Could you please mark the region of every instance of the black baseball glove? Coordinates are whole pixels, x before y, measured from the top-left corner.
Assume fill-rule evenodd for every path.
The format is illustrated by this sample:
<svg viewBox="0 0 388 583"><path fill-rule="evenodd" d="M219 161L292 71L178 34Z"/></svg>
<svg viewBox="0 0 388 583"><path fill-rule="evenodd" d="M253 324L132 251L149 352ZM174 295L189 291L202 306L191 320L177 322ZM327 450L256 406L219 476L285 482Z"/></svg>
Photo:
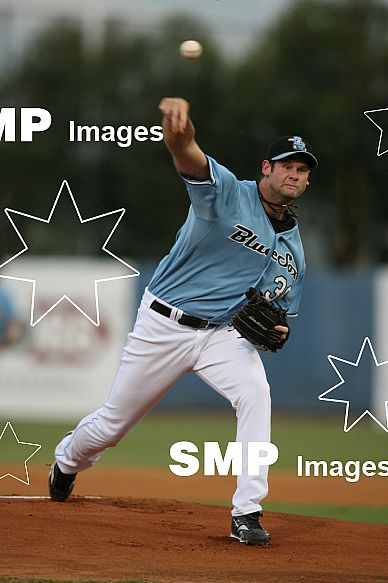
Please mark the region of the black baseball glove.
<svg viewBox="0 0 388 583"><path fill-rule="evenodd" d="M283 333L273 328L279 325L288 327L287 318L287 310L282 310L266 300L262 292L252 287L245 292L248 300L233 317L231 324L241 335L255 346L261 350L269 350L274 352L283 347L285 341L281 339Z"/></svg>

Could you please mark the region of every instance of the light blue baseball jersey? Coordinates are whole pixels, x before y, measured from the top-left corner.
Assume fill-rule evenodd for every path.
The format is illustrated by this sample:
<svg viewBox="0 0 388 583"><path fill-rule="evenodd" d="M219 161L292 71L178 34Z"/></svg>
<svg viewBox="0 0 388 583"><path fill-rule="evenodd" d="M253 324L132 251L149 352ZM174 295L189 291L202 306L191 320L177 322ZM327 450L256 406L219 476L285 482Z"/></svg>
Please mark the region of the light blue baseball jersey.
<svg viewBox="0 0 388 583"><path fill-rule="evenodd" d="M269 301L274 301L277 306L288 310L288 315L296 315L298 310L305 267L304 254L296 219L292 228L287 231L276 233L259 198L256 181L240 181L226 168L209 157L210 180L198 181L184 178L191 203L186 221L177 233L176 240L169 254L162 259L155 272L148 287L150 292L159 298L191 315L206 319L214 323L229 323L233 315L246 300L245 291L251 286L261 290Z"/></svg>

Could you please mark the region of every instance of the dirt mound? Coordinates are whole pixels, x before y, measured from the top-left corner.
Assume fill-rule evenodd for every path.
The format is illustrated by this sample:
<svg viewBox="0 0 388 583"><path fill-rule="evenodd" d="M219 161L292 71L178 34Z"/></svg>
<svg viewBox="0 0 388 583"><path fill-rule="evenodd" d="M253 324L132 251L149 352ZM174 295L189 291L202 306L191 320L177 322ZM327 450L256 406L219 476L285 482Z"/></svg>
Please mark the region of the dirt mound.
<svg viewBox="0 0 388 583"><path fill-rule="evenodd" d="M68 503L53 503L48 500L2 499L2 539L0 565L0 574L21 578L32 577L75 579L95 578L105 580L137 578L160 583L212 582L309 583L363 583L388 581L388 526L365 524L266 512L264 524L273 535L273 543L267 548L248 547L229 537L230 517L229 510L223 507L159 499L89 499L73 497Z"/></svg>

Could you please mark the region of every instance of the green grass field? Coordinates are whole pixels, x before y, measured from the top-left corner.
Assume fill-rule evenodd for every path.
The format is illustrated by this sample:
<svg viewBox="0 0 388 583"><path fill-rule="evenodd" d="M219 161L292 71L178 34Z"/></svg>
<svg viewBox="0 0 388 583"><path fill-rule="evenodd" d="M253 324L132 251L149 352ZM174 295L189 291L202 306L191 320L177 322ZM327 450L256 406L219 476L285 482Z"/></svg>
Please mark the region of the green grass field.
<svg viewBox="0 0 388 583"><path fill-rule="evenodd" d="M343 417L334 418L303 416L289 416L274 414L273 421L272 441L276 444L279 450L279 460L270 471L285 470L296 471L297 456L301 455L308 460L342 460L378 461L388 458L387 449L387 434L372 424L365 420L348 433L344 433L342 427ZM203 441L219 441L222 447L234 440L235 422L233 412L220 414L203 413L199 411L194 413L169 414L153 413L144 420L116 447L107 451L98 464L132 466L166 466L171 462L169 450L172 443L184 440L196 443L202 463ZM388 506L341 506L325 505L323 500L321 505L270 504L265 505L269 510L388 524ZM63 435L74 426L70 423L37 423L17 421L11 423L20 441L42 444L42 449L31 459L30 464L47 464L52 461L54 447ZM0 463L17 460L18 445L14 439L8 439L6 443L0 441ZM214 503L225 504L225 500L215 500ZM0 422L0 427L4 427L5 421Z"/></svg>
<svg viewBox="0 0 388 583"><path fill-rule="evenodd" d="M279 448L279 459L272 469L295 470L297 454L307 459L342 460L376 460L388 459L387 434L375 425L364 422L348 433L344 433L342 429L341 418L287 416L274 414L273 419L272 441ZM233 413L213 414L198 412L175 414L151 414L145 419L115 447L106 452L99 463L103 464L165 466L170 463L169 449L172 443L183 440L195 442L198 446L200 459L204 441L219 441L222 447L234 440L235 422ZM65 433L74 428L72 423L55 423L15 421L12 425L20 441L32 442L42 444L42 448L32 459L30 463L51 463L55 446ZM1 462L15 460L19 446L14 439L8 439L6 446L1 442ZM0 424L0 429L6 423L4 419Z"/></svg>

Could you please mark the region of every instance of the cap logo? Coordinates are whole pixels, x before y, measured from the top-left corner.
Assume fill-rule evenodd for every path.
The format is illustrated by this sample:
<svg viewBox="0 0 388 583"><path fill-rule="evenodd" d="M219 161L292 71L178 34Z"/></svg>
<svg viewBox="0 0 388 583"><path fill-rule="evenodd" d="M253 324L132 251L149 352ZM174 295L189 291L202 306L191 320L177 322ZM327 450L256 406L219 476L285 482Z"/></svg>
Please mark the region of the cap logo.
<svg viewBox="0 0 388 583"><path fill-rule="evenodd" d="M293 146L292 146L294 150L302 151L306 151L306 146L302 138L298 136L294 136L290 138L287 140L293 143Z"/></svg>

